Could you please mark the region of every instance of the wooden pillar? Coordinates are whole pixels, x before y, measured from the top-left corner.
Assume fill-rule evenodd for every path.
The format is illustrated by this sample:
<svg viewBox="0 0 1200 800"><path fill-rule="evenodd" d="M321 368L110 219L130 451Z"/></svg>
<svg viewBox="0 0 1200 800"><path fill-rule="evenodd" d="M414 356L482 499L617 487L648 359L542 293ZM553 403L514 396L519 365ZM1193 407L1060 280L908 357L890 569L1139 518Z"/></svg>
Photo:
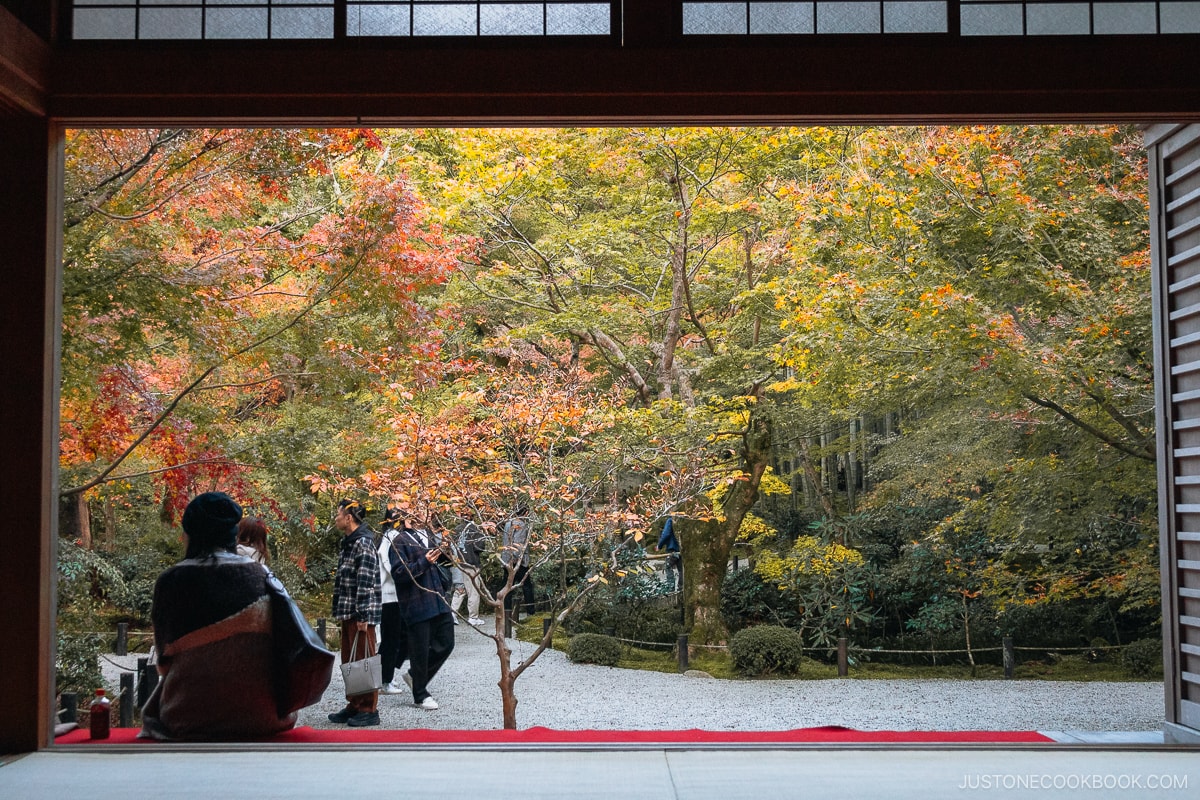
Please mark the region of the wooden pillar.
<svg viewBox="0 0 1200 800"><path fill-rule="evenodd" d="M61 183L61 137L53 125L39 117L0 118L0 240L3 244L3 290L0 294L0 362L4 370L0 393L3 422L0 426L0 507L5 508L4 558L0 559L0 604L5 616L7 702L5 714L0 715L0 753L19 753L40 749L50 742L55 702L52 647L53 568L56 515L55 509L58 347L58 200Z"/></svg>

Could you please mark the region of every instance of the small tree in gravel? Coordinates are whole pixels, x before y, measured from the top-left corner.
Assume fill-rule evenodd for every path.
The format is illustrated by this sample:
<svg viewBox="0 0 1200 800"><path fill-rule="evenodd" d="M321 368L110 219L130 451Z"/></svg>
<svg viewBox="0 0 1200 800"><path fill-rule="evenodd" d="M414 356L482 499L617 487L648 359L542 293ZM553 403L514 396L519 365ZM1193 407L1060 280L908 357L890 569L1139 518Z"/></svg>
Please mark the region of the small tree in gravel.
<svg viewBox="0 0 1200 800"><path fill-rule="evenodd" d="M493 626L478 632L494 640L499 663L504 728L517 728L515 681L551 644L555 630L596 587L639 567L620 563L619 554L643 540L645 530L695 487L683 483L683 471L646 468L659 462L657 445L637 446L630 437L619 435L627 421L616 399L588 389L577 376L548 367L518 371L476 368L424 395L396 391L384 418L389 436L382 460L352 479L330 474L308 476L314 491L359 492L382 498L418 519L439 520L450 530L470 522L483 540L483 566L477 571L468 566L458 537L447 534L441 546L479 592L482 603L492 609ZM540 566L583 561L584 579L566 584L552 600L551 622L534 651L515 666L505 631L505 600Z"/></svg>

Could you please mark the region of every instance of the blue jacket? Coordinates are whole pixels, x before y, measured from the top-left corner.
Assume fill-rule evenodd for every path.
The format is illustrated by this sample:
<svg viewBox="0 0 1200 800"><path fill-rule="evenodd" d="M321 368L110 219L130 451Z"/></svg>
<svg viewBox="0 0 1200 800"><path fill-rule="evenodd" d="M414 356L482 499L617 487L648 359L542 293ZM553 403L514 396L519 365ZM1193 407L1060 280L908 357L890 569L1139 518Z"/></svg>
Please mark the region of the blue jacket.
<svg viewBox="0 0 1200 800"><path fill-rule="evenodd" d="M678 541L674 533L672 520L669 516L665 522L657 544L657 549L669 552L678 553L680 549Z"/></svg>
<svg viewBox="0 0 1200 800"><path fill-rule="evenodd" d="M400 613L406 624L413 624L425 621L450 611L444 595L452 588L444 583L441 571L436 565L429 562L426 557L428 550L412 531L404 530L397 536L388 552L389 565L395 583Z"/></svg>

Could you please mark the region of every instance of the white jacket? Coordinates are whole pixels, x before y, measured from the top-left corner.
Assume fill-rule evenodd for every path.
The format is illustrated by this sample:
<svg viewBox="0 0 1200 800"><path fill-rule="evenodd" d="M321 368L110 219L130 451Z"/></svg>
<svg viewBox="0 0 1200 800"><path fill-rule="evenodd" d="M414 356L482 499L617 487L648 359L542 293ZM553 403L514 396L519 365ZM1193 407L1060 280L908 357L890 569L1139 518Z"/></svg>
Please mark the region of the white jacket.
<svg viewBox="0 0 1200 800"><path fill-rule="evenodd" d="M401 533L401 529L395 528L384 531L378 549L380 569L380 577L382 596L382 603L398 603L398 598L396 587L390 568L389 553L392 541Z"/></svg>

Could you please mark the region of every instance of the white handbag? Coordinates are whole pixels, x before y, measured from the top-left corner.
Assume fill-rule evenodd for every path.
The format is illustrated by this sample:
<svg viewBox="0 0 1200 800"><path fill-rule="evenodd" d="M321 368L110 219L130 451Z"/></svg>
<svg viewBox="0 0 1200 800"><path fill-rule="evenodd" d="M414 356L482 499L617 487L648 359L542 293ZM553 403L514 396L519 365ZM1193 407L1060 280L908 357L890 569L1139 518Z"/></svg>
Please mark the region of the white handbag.
<svg viewBox="0 0 1200 800"><path fill-rule="evenodd" d="M369 693L379 690L382 686L382 668L381 657L377 652L360 660L356 660L356 651L359 634L356 632L348 661L340 665L345 685L345 694L349 696ZM370 640L367 639L367 650L370 651Z"/></svg>

